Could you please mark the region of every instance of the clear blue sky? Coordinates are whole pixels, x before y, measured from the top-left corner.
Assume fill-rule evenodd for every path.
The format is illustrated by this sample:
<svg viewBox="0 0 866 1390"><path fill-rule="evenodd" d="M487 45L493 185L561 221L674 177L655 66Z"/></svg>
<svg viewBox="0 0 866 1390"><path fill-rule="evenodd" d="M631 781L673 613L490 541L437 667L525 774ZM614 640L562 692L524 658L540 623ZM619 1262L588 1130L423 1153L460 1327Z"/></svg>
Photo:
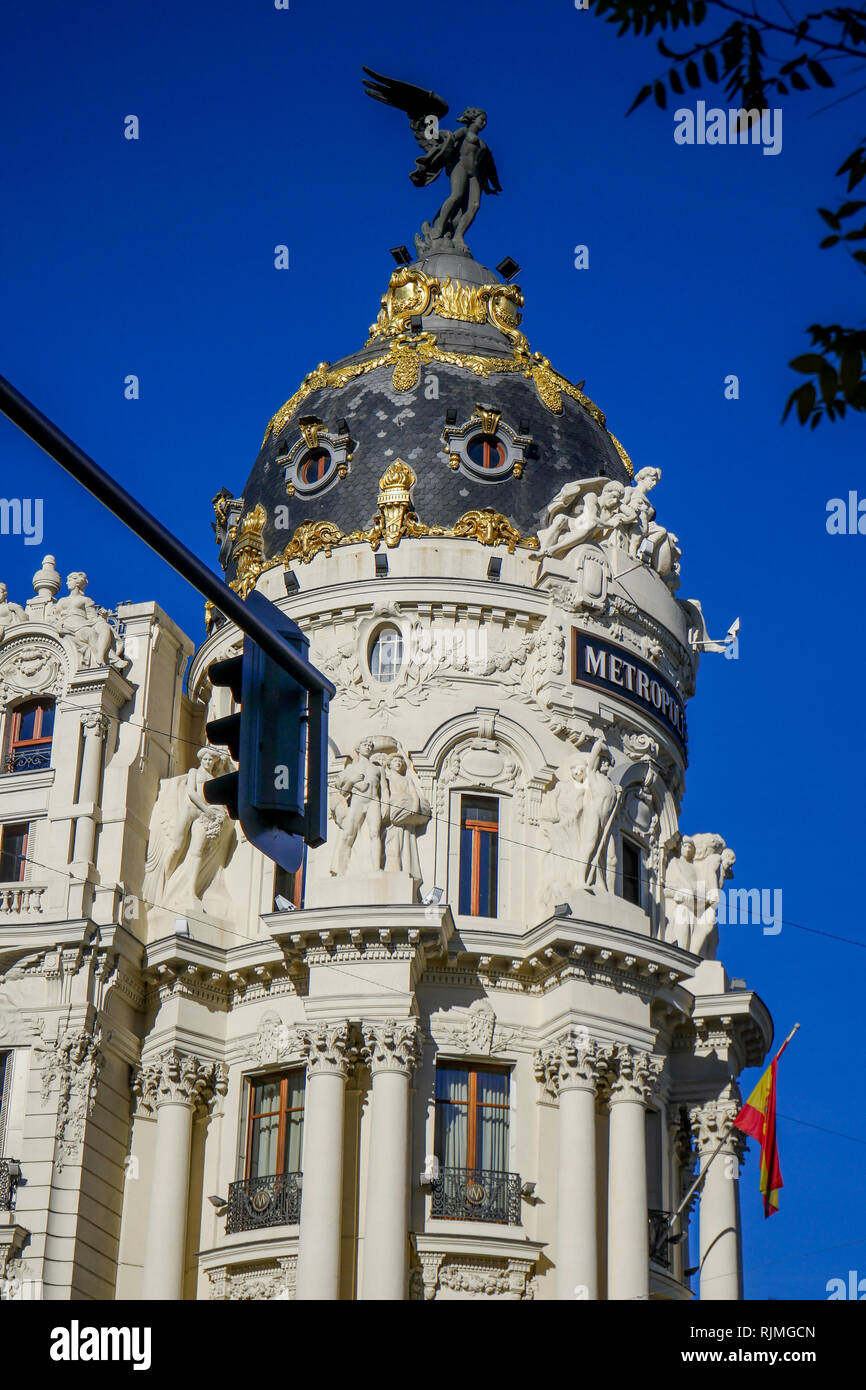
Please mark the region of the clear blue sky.
<svg viewBox="0 0 866 1390"><path fill-rule="evenodd" d="M637 88L663 66L651 42L626 38L568 1L406 4L293 1L287 13L265 1L74 5L6 0L0 75L4 185L1 370L198 551L215 563L210 499L221 484L240 491L270 416L321 359L335 359L362 344L392 267L387 248L410 239L437 202L408 183L416 148L400 117L361 95L360 63L441 91L457 115L466 104L483 105L504 194L487 201L469 239L477 259L491 266L509 253L521 262L529 342L589 391L638 465L661 465L658 512L684 543L683 597L699 596L714 630L743 619L739 661L706 656L691 714L691 765L682 828L720 831L737 852L736 885L783 890L785 929L776 937L745 926L723 931L723 960L772 1007L779 1040L797 1019L803 1027L780 1067L781 1214L762 1219L754 1144L741 1182L748 1298L824 1298L827 1279L866 1268L866 1144L860 1015L866 932L855 888L864 864L856 721L864 680L862 596L866 538L826 535L826 499L866 485L862 419L808 433L779 419L792 379L785 362L805 347L804 326L815 320L860 323L860 280L842 254L816 249L823 229L814 209L844 195L833 173L858 137L858 99L812 115L836 93L802 96L785 106L782 153L675 145L672 114L648 105L623 118ZM4 421L0 426L1 493L45 498L45 545L0 537L0 576L22 602L44 551L54 552L61 572L85 566L97 602L156 598L197 641L202 635L200 600ZM141 377L141 400L125 402L122 381L129 372ZM291 270L273 269L275 244L290 246ZM140 116L141 140L123 139L123 117ZM574 245L590 246L590 270L573 269ZM740 400L723 399L726 374L739 375ZM815 930L861 940L860 947L813 934Z"/></svg>

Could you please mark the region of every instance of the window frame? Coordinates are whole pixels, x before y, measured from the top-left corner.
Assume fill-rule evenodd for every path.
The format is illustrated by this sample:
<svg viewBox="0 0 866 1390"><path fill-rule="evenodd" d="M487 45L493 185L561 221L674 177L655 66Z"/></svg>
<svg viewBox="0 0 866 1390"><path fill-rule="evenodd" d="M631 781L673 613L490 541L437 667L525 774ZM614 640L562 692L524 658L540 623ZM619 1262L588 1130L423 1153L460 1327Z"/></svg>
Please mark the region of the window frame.
<svg viewBox="0 0 866 1390"><path fill-rule="evenodd" d="M441 1163L440 1144L443 1131L440 1122L441 1107L465 1108L467 1112L466 1139L466 1154L463 1162L455 1166L466 1170L487 1171L479 1168L478 1157L479 1109L492 1109L505 1111L507 1118L507 1144L510 1151L512 1132L512 1066L477 1062L456 1058L437 1058L434 1080L434 1154ZM468 1075L467 1100L463 1102L442 1098L437 1095L439 1073L447 1070L464 1072ZM494 1074L506 1077L506 1097L504 1103L479 1101L477 1078L483 1074Z"/></svg>
<svg viewBox="0 0 866 1390"><path fill-rule="evenodd" d="M623 899L640 908L644 906L643 881L643 854L641 845L629 836L623 834L620 838L621 851L620 878L621 895ZM627 850L635 856L636 870L634 874L626 874L626 854ZM626 882L635 884L637 897L631 897L626 890Z"/></svg>
<svg viewBox="0 0 866 1390"><path fill-rule="evenodd" d="M0 823L0 867L2 867L5 850L5 841L8 830L23 830L23 847L18 856L20 863L20 872L17 878L5 878L0 872L0 883L25 883L28 860L28 852L32 835L32 822L19 822L5 821Z"/></svg>
<svg viewBox="0 0 866 1390"><path fill-rule="evenodd" d="M501 857L499 844L501 832L500 797L463 791L460 793L459 816L458 871L458 911L460 915L480 918L484 920L496 920L499 914ZM492 894L488 893L492 900L486 904L494 910L485 913L481 912L481 836L486 833L496 842L490 850L492 863L491 870ZM463 893L464 831L470 831L469 908L465 911ZM488 803L495 808L496 821L467 820L467 811L473 803L477 806Z"/></svg>
<svg viewBox="0 0 866 1390"><path fill-rule="evenodd" d="M403 632L397 623L387 622L377 627L369 640L367 662L371 678L379 684L386 685L393 685L399 678L404 668L406 659L406 644ZM399 664L388 668L393 670L393 675L386 678L376 672L374 665L374 655L384 634L393 635L396 639L393 644L393 648L399 651ZM381 673L381 663L379 667Z"/></svg>
<svg viewBox="0 0 866 1390"><path fill-rule="evenodd" d="M47 747L51 749L54 736L54 717L56 713L56 699L51 696L39 696L27 699L8 711L10 720L5 762L9 773L14 771L13 764L15 752L20 749L24 751ZM20 732L22 717L32 709L36 710L34 737L29 739L21 739ZM51 732L47 736L42 734L44 715L49 709L53 718Z"/></svg>
<svg viewBox="0 0 866 1390"><path fill-rule="evenodd" d="M290 1117L299 1113L305 1118L306 1098L306 1077L303 1067L295 1067L282 1071L272 1071L248 1077L248 1094L246 1102L246 1135L244 1157L244 1181L254 1181L259 1178L286 1176L285 1163ZM253 1147L254 1120L279 1115L279 1127L277 1139L277 1171L272 1174L257 1173L255 1180L251 1172ZM257 1112L253 1110L257 1088L280 1079L279 1109ZM303 1076L303 1104L289 1108L286 1104L291 1077ZM301 1154L303 1157L303 1133L301 1143Z"/></svg>

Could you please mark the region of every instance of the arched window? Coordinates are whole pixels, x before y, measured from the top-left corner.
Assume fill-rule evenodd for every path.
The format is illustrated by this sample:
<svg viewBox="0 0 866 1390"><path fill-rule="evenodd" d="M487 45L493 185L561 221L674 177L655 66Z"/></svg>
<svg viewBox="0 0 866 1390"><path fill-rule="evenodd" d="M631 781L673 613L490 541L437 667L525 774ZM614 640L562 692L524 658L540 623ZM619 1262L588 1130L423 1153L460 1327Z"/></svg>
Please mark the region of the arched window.
<svg viewBox="0 0 866 1390"><path fill-rule="evenodd" d="M41 770L49 767L54 723L55 701L47 696L25 702L10 712L11 722L6 764L6 772L19 772Z"/></svg>
<svg viewBox="0 0 866 1390"><path fill-rule="evenodd" d="M384 683L389 683L395 680L403 666L403 641L401 632L394 626L386 626L379 629L370 649L369 660L371 674L375 680Z"/></svg>

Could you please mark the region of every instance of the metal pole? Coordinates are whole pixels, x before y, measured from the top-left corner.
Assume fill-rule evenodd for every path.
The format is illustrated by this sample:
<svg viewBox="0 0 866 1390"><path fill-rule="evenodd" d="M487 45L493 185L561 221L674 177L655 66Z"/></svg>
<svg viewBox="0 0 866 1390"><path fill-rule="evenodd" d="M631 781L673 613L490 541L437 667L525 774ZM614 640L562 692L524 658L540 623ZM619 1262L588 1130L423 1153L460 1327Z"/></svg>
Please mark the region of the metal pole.
<svg viewBox="0 0 866 1390"><path fill-rule="evenodd" d="M204 596L283 669L308 690L320 691L332 698L336 689L316 668L306 661L265 621L250 609L234 591L40 411L0 375L0 410L29 437Z"/></svg>

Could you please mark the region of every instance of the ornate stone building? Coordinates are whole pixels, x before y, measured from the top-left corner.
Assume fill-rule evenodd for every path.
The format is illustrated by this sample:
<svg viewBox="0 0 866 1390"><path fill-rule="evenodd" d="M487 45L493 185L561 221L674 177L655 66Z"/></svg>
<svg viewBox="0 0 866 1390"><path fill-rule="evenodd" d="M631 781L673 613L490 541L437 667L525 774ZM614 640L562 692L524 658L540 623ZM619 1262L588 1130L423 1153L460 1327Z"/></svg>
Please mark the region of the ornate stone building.
<svg viewBox="0 0 866 1390"><path fill-rule="evenodd" d="M655 514L656 469L635 471L598 407L529 346L521 328L522 293L463 252L429 235L419 260L395 270L364 347L333 365L321 363L272 419L242 495L223 489L214 501L220 561L240 594L259 588L298 621L339 694L331 706L330 837L292 878L277 871L202 794L228 757L205 743L204 720L229 712L207 669L239 648L238 632L212 609L198 649L153 603L99 609L76 572L64 597L53 556L46 557L23 607L0 590L0 1275L4 1296L88 1299L680 1299L740 1297L737 1139L730 1137L691 1212L667 1223L738 1108L737 1074L763 1061L773 1034L766 1006L717 959L716 905L735 858L719 834L684 833L678 821L687 761L685 710L707 635L699 604L678 599L681 547Z"/></svg>

